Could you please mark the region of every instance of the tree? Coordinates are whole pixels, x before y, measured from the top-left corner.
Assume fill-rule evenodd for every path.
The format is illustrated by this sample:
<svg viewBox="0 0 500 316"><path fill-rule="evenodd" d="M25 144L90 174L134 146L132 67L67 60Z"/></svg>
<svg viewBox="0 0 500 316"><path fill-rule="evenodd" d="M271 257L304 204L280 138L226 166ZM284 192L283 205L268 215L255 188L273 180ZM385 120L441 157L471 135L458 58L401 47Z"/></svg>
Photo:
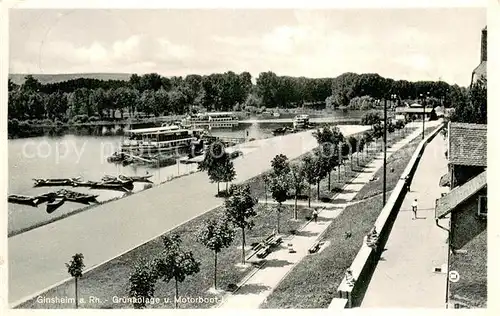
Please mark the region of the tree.
<svg viewBox="0 0 500 316"><path fill-rule="evenodd" d="M234 169L234 165L228 154L225 151L224 145L220 142L213 142L209 147L209 149L206 153L203 161L197 166L200 171L207 171L210 181L217 183L217 195L221 194L219 186L220 182L226 182L226 192L227 190L227 183L235 179L236 173Z"/></svg>
<svg viewBox="0 0 500 316"><path fill-rule="evenodd" d="M368 153L369 146L370 144L373 140L373 136L371 132L369 131L365 131L367 132L363 133L363 137L366 150Z"/></svg>
<svg viewBox="0 0 500 316"><path fill-rule="evenodd" d="M72 260L68 263L65 264L67 268L69 274L74 278L75 282L75 300L76 308L78 308L78 278L82 277L83 273L83 269L85 266L83 262L84 257L82 253L78 253L74 255L73 254Z"/></svg>
<svg viewBox="0 0 500 316"><path fill-rule="evenodd" d="M384 135L384 127L380 122L373 125L371 130L372 136L376 143L375 144L376 148L377 146L377 140L383 137Z"/></svg>
<svg viewBox="0 0 500 316"><path fill-rule="evenodd" d="M158 278L156 268L151 262L140 261L139 263L135 265L134 270L129 277L129 282L130 286L129 291L129 297L136 299L133 303L134 308L139 309L145 308L148 300L154 297L155 287Z"/></svg>
<svg viewBox="0 0 500 316"><path fill-rule="evenodd" d="M286 200L288 196L288 192L290 188L290 179L288 174L275 174L271 176L270 183L270 188L271 194L273 198L278 204L276 209L277 213L277 232L280 233L280 216L282 209L282 203Z"/></svg>
<svg viewBox="0 0 500 316"><path fill-rule="evenodd" d="M198 241L214 253L214 289L217 289L217 257L218 253L222 251L222 249L227 248L231 244L234 239L235 235L234 231L228 224L229 220L225 216L221 216L216 219L210 219L206 220L202 228L198 231L197 238Z"/></svg>
<svg viewBox="0 0 500 316"><path fill-rule="evenodd" d="M358 145L358 140L357 138L353 136L349 136L347 140L347 144L348 144L350 158L351 166L351 171L353 168L352 154L357 151Z"/></svg>
<svg viewBox="0 0 500 316"><path fill-rule="evenodd" d="M275 175L284 175L289 173L290 171L290 166L288 160L288 159L285 154L280 154L275 156L271 162L271 164L273 171Z"/></svg>
<svg viewBox="0 0 500 316"><path fill-rule="evenodd" d="M467 93L467 99L463 102L459 103L455 106L455 110L450 119L453 122L471 123L480 124L487 124L487 84L486 79L483 78L472 84Z"/></svg>
<svg viewBox="0 0 500 316"><path fill-rule="evenodd" d="M252 218L257 215L257 214L254 208L257 203L256 199L252 197L248 184L243 186L237 186L234 190L232 195L225 202L225 213L227 217L235 226L240 228L242 232L242 263L245 264L245 229L251 229L254 225Z"/></svg>
<svg viewBox="0 0 500 316"><path fill-rule="evenodd" d="M294 219L298 219L297 208L297 202L298 196L304 187L305 177L305 168L303 163L299 162L298 164L295 164L291 166L290 171L291 187L293 188L294 192Z"/></svg>
<svg viewBox="0 0 500 316"><path fill-rule="evenodd" d="M381 122L382 119L381 119L380 115L376 112L369 112L362 117L361 124L364 125L374 125Z"/></svg>
<svg viewBox="0 0 500 316"><path fill-rule="evenodd" d="M310 154L306 156L305 156L302 161L303 162L305 178L306 182L309 184L308 203L309 207L311 207L311 186L317 183L319 177L316 169L317 165L317 157L311 154Z"/></svg>
<svg viewBox="0 0 500 316"><path fill-rule="evenodd" d="M230 158L226 153L226 157L223 161L221 165L221 175L222 181L226 183L226 197L229 193L228 188L228 183L232 181L236 178L236 173L233 162Z"/></svg>
<svg viewBox="0 0 500 316"><path fill-rule="evenodd" d="M200 264L193 256L192 252L183 250L181 247L181 239L179 235L174 235L170 237L166 236L162 236L162 240L164 245L164 250L159 258L155 258L155 270L159 279L163 279L167 283L174 279L175 283L175 307L177 307L178 289L178 283L182 283L187 277L197 273L200 271Z"/></svg>
<svg viewBox="0 0 500 316"><path fill-rule="evenodd" d="M339 128L335 126L334 127L324 126L313 133L319 144L319 152L318 152L321 163L328 175L328 188L330 191L331 185L331 172L338 166L341 161L338 157L338 147L339 143L343 142L344 138Z"/></svg>

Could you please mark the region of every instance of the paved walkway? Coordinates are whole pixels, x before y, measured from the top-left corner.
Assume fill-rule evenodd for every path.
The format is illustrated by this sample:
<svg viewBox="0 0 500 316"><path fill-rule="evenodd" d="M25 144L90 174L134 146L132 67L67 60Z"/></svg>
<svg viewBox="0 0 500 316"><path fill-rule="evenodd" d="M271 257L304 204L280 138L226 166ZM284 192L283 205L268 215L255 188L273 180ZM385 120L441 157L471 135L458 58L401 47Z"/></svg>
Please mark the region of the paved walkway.
<svg viewBox="0 0 500 316"><path fill-rule="evenodd" d="M357 193L383 165L383 159L374 159L370 164L366 166L367 173L361 173L349 184L345 187L346 193L340 193L335 195L335 199L339 203L334 203L335 209L325 209L319 213L319 218L317 223L312 221L305 225L299 233L284 241L281 248L272 252L266 258L267 263L251 275L244 283L237 292L227 295L218 307L221 308L234 308L255 309L259 307L273 290L292 269L299 262L308 254L308 249L317 241L319 237L342 211L349 202L354 198ZM388 157L408 143L421 133L421 128L392 146L387 152ZM288 253L287 243L292 243L295 253ZM383 153L379 153L379 157L383 157Z"/></svg>
<svg viewBox="0 0 500 316"><path fill-rule="evenodd" d="M222 204L223 200L215 197L216 184L210 183L206 173L195 173L116 201L97 206L84 212L60 220L33 230L8 238L9 305L15 305L69 279L64 263L69 261L74 254L80 252L85 256L84 262L87 269L93 268L161 235L167 231ZM281 152L292 159L313 149L318 144L310 131L250 142L244 146L257 148L234 160L237 177L234 183L240 183L269 169L272 158ZM343 134L349 135L367 130L366 126L346 126L339 126Z"/></svg>
<svg viewBox="0 0 500 316"><path fill-rule="evenodd" d="M434 212L435 200L441 197L441 192L445 192L449 189L439 187L440 177L447 172L447 163L444 153L447 145L439 133L427 146L419 164L411 185L411 191L406 196L385 247L387 249L382 255L382 259L379 261L361 305L361 307L392 308L444 308L446 296L446 274L433 272L435 267L446 266L447 254L447 232L435 225ZM412 220L411 203L416 197L418 201L418 220Z"/></svg>

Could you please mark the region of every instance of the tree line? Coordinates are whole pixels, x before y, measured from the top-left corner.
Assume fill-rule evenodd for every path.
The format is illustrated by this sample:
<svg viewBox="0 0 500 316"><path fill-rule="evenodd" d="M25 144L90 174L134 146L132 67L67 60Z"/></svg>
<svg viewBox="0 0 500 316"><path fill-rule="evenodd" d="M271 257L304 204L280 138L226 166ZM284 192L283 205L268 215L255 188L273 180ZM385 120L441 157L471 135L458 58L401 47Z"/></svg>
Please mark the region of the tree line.
<svg viewBox="0 0 500 316"><path fill-rule="evenodd" d="M22 85L17 85L9 79L8 85L9 91L8 114L9 119L25 120L43 120L80 122L98 120L110 120L120 118L126 113L131 117L139 114L151 116L178 114L201 111L246 111L255 112L267 108L290 108L304 106L325 106L329 108L347 107L354 109L364 109L376 107L382 98L390 98L394 93L399 101L410 100L419 100L420 95L426 96L426 101L447 106L454 103L464 95L464 89L441 81L423 81L413 82L383 78L377 74L364 74L346 73L334 78L324 78L314 79L302 77L279 76L270 71L260 73L253 85L250 72L236 73L230 71L208 75L188 75L184 77L165 77L155 73L140 75L134 74L127 80L106 80L82 78L53 83L42 84L29 74Z"/></svg>

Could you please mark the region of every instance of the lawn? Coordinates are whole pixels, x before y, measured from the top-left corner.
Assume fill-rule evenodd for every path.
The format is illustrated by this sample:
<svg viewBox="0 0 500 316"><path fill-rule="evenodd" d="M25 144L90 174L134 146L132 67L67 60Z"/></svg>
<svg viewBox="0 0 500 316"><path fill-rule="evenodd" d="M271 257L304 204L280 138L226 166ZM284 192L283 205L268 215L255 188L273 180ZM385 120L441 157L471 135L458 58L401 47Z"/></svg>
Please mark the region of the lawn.
<svg viewBox="0 0 500 316"><path fill-rule="evenodd" d="M332 223L325 232L324 239L331 242L327 247L318 253L306 256L285 278L271 294L260 308L327 308L333 298L337 296L337 289L345 274L345 270L350 266L361 246L365 235L369 232L379 214L382 204L380 200L367 200L347 207ZM348 230L353 235L346 240L345 235Z"/></svg>
<svg viewBox="0 0 500 316"><path fill-rule="evenodd" d="M421 140L421 138L417 137L399 150L391 155L387 160L387 168L386 179L387 191L393 190L399 180L401 175L407 166L410 160ZM357 201L376 196L383 193L383 168L381 168L376 172L375 176L377 180L367 183L358 193L353 200ZM426 134L435 129L434 127L426 128Z"/></svg>
<svg viewBox="0 0 500 316"><path fill-rule="evenodd" d="M320 182L320 198L323 198L325 202L341 189L359 174L360 167L370 163L376 155L378 155L382 150L380 139L377 143L373 142L366 153L360 154L359 165L357 164L358 160L353 157L352 168L351 168L351 161L345 161L345 164L340 167L340 173L338 169L331 172L331 177L330 190L328 187L328 179L326 178ZM256 197L263 200L265 197L266 188L263 179L265 175L269 175L271 171L269 171L247 181ZM399 141L414 131L416 128L406 128L404 132L398 131L394 133L388 134L388 144L393 144ZM317 201L317 188L314 184L311 188L311 201ZM302 193L303 197L302 200L307 200L307 196L310 192L306 188ZM301 160L307 153L295 159L291 160L292 164ZM272 199L269 190L267 193L268 199ZM359 136L363 134L357 134L353 136Z"/></svg>
<svg viewBox="0 0 500 316"><path fill-rule="evenodd" d="M131 304L113 303L113 297L128 297L128 278L135 263L142 259L149 259L160 253L163 248L162 240L158 238L125 254L84 275L78 282L79 297L86 299L86 303L78 304L82 308L132 308ZM224 208L220 207L206 213L166 234L166 235L179 234L182 238L184 246L193 253L197 260L201 262L200 272L194 276L188 278L179 285L179 294L188 297L202 297L206 299L212 299L212 303L194 303L180 304L179 308L207 308L217 303L215 299L221 296L206 292L213 284L213 253L196 241L196 232L202 226L205 219L213 217L222 212ZM218 257L218 286L224 290L228 284L239 282L252 268L248 266L242 268L236 265L241 261L241 231L237 229L235 240L231 246L220 253ZM260 204L256 207L258 215L254 218L255 226L252 230L246 232L246 244L261 241L262 237L271 234L276 224L276 217L275 206ZM280 224L281 232L287 233L304 225L306 221L305 217L310 216L311 210L299 206L298 221L292 220L293 206L283 206ZM162 281L158 281L154 296L160 298L161 303L157 305L151 305L152 308L173 308L174 288L173 282L167 284ZM44 297L74 297L74 282L72 281L54 288L43 294ZM36 299L32 299L17 308L48 308L47 304L38 303ZM51 304L49 308L73 308L73 304ZM89 303L89 296L98 297L101 302ZM170 303L163 303L164 298L170 298ZM60 269L65 269L63 262ZM249 250L245 253L248 257Z"/></svg>

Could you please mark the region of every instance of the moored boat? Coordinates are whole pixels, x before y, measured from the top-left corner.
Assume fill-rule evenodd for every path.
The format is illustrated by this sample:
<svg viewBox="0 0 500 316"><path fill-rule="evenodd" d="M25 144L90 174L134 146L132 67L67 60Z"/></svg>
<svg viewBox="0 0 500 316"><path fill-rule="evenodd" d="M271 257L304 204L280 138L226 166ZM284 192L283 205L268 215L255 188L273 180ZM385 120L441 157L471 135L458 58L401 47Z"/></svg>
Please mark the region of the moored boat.
<svg viewBox="0 0 500 316"><path fill-rule="evenodd" d="M126 186L120 183L98 182L99 183L97 183L95 183L90 186L91 189L97 189L116 190L126 192L130 192L133 187L133 183L130 189L130 186Z"/></svg>
<svg viewBox="0 0 500 316"><path fill-rule="evenodd" d="M65 198L63 197L57 197L47 202L46 209L47 213L49 213L49 214L53 212L62 205L64 204L65 200Z"/></svg>
<svg viewBox="0 0 500 316"><path fill-rule="evenodd" d="M36 207L38 204L39 198L35 196L20 195L14 194L12 194L8 196L8 202L11 203L19 204L28 205Z"/></svg>
<svg viewBox="0 0 500 316"><path fill-rule="evenodd" d="M35 178L33 179L35 183L34 184L35 187L42 186L69 186L73 185L74 182L79 180L82 178L80 177L75 177L73 178L54 179L40 178Z"/></svg>
<svg viewBox="0 0 500 316"><path fill-rule="evenodd" d="M64 189L62 189L54 193L59 197L63 197L68 201L80 203L87 204L90 202L96 202L96 197L97 199L98 195L87 194L68 190Z"/></svg>

